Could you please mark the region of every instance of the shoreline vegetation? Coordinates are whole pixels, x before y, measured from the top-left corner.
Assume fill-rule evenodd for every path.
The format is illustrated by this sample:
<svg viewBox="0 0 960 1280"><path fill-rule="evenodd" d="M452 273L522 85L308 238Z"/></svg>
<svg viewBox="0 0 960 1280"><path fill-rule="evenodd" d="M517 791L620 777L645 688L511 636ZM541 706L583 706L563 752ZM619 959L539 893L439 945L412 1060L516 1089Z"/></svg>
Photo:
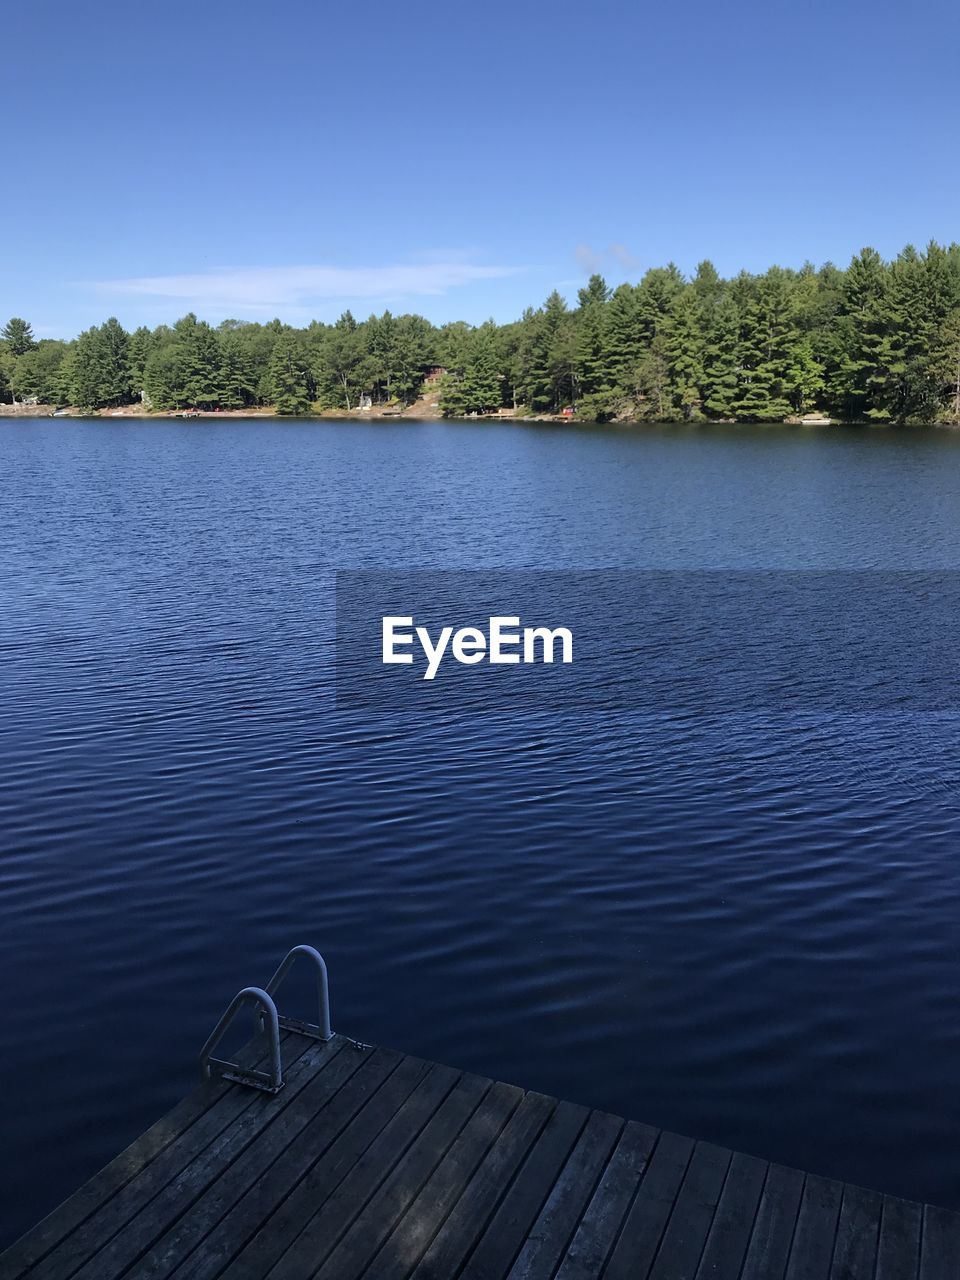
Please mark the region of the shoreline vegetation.
<svg viewBox="0 0 960 1280"><path fill-rule="evenodd" d="M724 278L705 260L688 280L674 265L648 270L640 282L611 289L601 275L593 275L570 307L557 291L511 324L432 324L421 316L384 313L359 322L347 310L334 325L314 322L305 327L226 320L215 328L190 313L172 325L126 331L114 317L68 341L35 338L31 324L16 316L0 329L0 417L95 414L108 417L225 416L437 417L601 422L912 423L960 425L960 245L931 242L923 252L909 246L890 263L868 247L843 270L829 264Z"/></svg>

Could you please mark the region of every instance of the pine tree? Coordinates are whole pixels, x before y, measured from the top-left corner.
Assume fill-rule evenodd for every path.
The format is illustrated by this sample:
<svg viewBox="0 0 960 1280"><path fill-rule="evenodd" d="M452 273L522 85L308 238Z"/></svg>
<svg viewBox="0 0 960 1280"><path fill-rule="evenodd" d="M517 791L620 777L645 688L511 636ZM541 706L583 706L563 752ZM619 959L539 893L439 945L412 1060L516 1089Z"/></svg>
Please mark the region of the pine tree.
<svg viewBox="0 0 960 1280"><path fill-rule="evenodd" d="M22 355L36 346L32 328L27 321L19 317L12 317L0 331L0 339L5 345L10 354L15 357Z"/></svg>
<svg viewBox="0 0 960 1280"><path fill-rule="evenodd" d="M688 286L677 295L672 310L663 328L662 337L670 381L671 406L680 418L687 420L700 418L703 399L705 344L700 300L694 286Z"/></svg>
<svg viewBox="0 0 960 1280"><path fill-rule="evenodd" d="M78 337L71 365L72 382L70 400L82 408L92 409L129 403L133 395L129 364L128 335L115 318L110 318L104 325L87 330Z"/></svg>
<svg viewBox="0 0 960 1280"><path fill-rule="evenodd" d="M773 268L753 282L749 292L741 350L742 365L740 398L737 404L737 416L749 421L781 421L792 413L795 407L791 399L796 374L795 351L800 339L795 326L791 298L791 274L780 268Z"/></svg>
<svg viewBox="0 0 960 1280"><path fill-rule="evenodd" d="M547 299L542 309L533 318L531 340L528 356L528 402L533 410L555 412L573 399L576 356L575 333L571 315L562 296L555 289Z"/></svg>
<svg viewBox="0 0 960 1280"><path fill-rule="evenodd" d="M250 353L234 330L219 334L220 362L220 407L227 409L238 409L253 405L256 393Z"/></svg>
<svg viewBox="0 0 960 1280"><path fill-rule="evenodd" d="M733 418L740 398L740 338L741 318L739 308L731 295L727 293L722 296L713 309L706 338L704 360L704 406L711 415L725 419Z"/></svg>
<svg viewBox="0 0 960 1280"><path fill-rule="evenodd" d="M664 333L657 333L644 353L637 367L637 389L639 396L639 412L642 417L659 422L672 421L676 416L673 410L667 342Z"/></svg>
<svg viewBox="0 0 960 1280"><path fill-rule="evenodd" d="M501 406L501 376L499 369L496 328L491 320L473 331L467 350L460 390L462 401L462 412L491 413Z"/></svg>
<svg viewBox="0 0 960 1280"><path fill-rule="evenodd" d="M271 397L277 413L283 415L294 415L306 412L310 406L307 368L297 335L293 330L287 329L278 337L270 363L269 372Z"/></svg>
<svg viewBox="0 0 960 1280"><path fill-rule="evenodd" d="M892 347L893 314L890 302L888 277L879 254L871 248L865 248L852 261L844 277L837 321L838 343L837 361L832 380L832 397L840 416L853 421L884 415L887 409L877 395L882 392L882 383L878 386L878 372L883 371L884 379L891 373L895 358Z"/></svg>
<svg viewBox="0 0 960 1280"><path fill-rule="evenodd" d="M221 405L224 393L221 343L212 328L205 322L198 321L194 313L190 313L174 325L175 344L180 348L180 367L183 380L179 396L188 406L212 410Z"/></svg>
<svg viewBox="0 0 960 1280"><path fill-rule="evenodd" d="M604 352L601 365L603 385L611 389L613 400L618 410L626 397L637 394L637 369L648 337L643 316L639 310L637 289L625 283L616 289L606 309L605 321Z"/></svg>
<svg viewBox="0 0 960 1280"><path fill-rule="evenodd" d="M130 381L134 394L140 394L144 389L144 373L147 360L154 346L153 336L148 328L140 326L130 336L128 346L128 361Z"/></svg>
<svg viewBox="0 0 960 1280"><path fill-rule="evenodd" d="M939 374L942 389L939 416L945 421L955 425L960 425L960 309L953 311L946 319L936 342L935 367Z"/></svg>

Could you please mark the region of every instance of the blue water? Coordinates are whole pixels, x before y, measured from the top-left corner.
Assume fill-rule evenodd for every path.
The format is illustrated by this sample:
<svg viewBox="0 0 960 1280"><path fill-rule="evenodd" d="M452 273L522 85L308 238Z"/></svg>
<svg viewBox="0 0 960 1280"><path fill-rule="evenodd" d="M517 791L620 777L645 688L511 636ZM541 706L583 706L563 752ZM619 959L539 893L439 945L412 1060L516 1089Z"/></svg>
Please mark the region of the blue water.
<svg viewBox="0 0 960 1280"><path fill-rule="evenodd" d="M960 1133L960 716L946 714L650 715L590 711L519 716L337 712L332 705L334 568L960 568L960 438L945 431L525 427L426 423L4 422L0 431L0 959L4 996L0 1238L11 1239L145 1128L193 1084L197 1049L233 991L266 978L290 943L308 940L328 956L336 1029L812 1170L959 1207L955 1172Z"/></svg>

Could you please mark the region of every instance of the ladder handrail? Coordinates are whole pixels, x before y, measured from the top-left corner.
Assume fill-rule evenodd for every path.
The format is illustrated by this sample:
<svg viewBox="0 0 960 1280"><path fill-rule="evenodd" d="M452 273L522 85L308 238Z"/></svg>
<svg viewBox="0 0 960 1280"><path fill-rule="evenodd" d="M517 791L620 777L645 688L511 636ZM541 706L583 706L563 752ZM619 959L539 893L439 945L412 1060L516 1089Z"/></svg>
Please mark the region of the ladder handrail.
<svg viewBox="0 0 960 1280"><path fill-rule="evenodd" d="M262 988L251 986L243 989L235 995L202 1048L200 1055L201 1079L210 1079L214 1068L221 1077L275 1093L283 1086L279 1033L279 1017L276 1006L270 994ZM212 1058L212 1054L242 1005L251 1001L256 1005L255 1028L267 1031L270 1060L269 1074L253 1068L243 1068L238 1063Z"/></svg>
<svg viewBox="0 0 960 1280"><path fill-rule="evenodd" d="M299 944L290 950L265 986L264 990L268 997L274 996L290 969L299 957L303 956L311 962L317 974L318 1010L318 1024L308 1024L293 1019L281 1017L280 1021L283 1026L315 1037L324 1041L332 1039L327 969L324 959L316 949L306 944Z"/></svg>

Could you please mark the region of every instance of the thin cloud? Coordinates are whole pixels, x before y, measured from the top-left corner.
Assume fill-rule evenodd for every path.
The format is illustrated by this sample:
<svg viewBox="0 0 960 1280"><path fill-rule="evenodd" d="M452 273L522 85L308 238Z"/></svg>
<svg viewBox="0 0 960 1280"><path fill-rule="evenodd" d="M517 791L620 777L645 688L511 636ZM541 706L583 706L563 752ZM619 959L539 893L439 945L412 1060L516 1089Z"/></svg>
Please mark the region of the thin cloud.
<svg viewBox="0 0 960 1280"><path fill-rule="evenodd" d="M626 270L630 270L640 265L638 260L629 250L626 246L620 243L614 243L610 245L610 252L619 264Z"/></svg>
<svg viewBox="0 0 960 1280"><path fill-rule="evenodd" d="M593 250L588 244L581 242L574 247L573 255L585 275L600 273L607 267L615 263L625 272L629 272L640 266L640 260L634 256L624 244L617 242L610 244L607 250L598 252Z"/></svg>
<svg viewBox="0 0 960 1280"><path fill-rule="evenodd" d="M574 257L584 273L590 275L599 271L603 263L603 256L594 252L588 244L580 243L574 248Z"/></svg>
<svg viewBox="0 0 960 1280"><path fill-rule="evenodd" d="M482 281L501 279L518 274L522 268L473 264L454 259L377 267L339 267L323 265L276 267L221 268L192 274L150 276L94 282L94 286L99 292L122 296L170 300L206 308L239 311L260 311L306 305L315 302L445 295L449 290Z"/></svg>

